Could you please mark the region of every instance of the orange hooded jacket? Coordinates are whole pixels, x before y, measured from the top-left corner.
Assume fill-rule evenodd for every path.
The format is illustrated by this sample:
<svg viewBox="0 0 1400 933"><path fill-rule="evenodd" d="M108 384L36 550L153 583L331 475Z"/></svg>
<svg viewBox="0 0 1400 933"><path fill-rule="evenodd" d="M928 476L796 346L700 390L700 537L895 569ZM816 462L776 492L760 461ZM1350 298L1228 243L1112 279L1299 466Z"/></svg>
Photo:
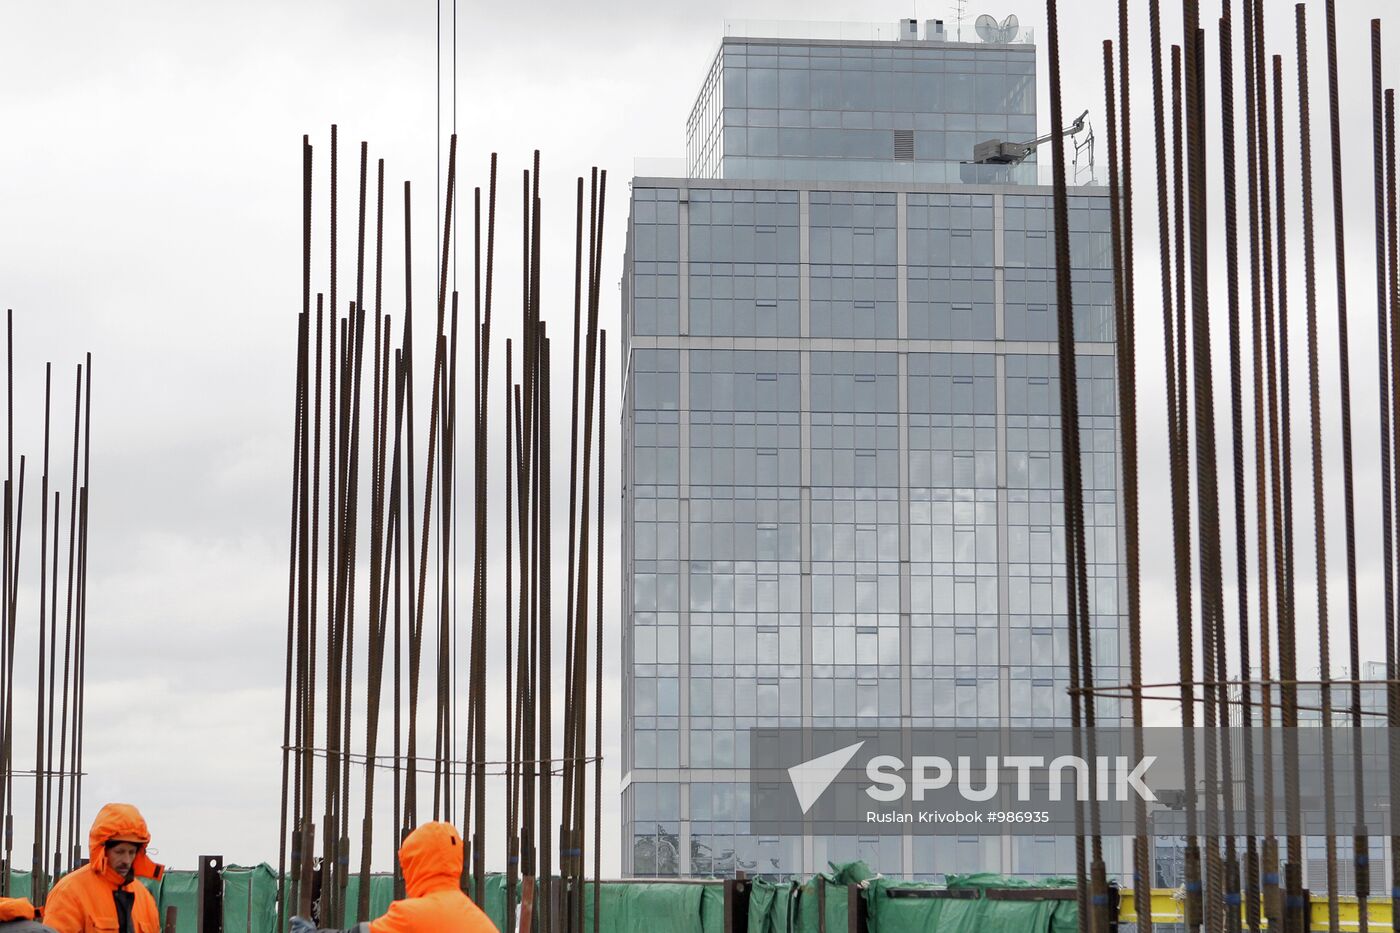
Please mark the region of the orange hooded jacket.
<svg viewBox="0 0 1400 933"><path fill-rule="evenodd" d="M27 898L0 898L0 931L7 933L56 933L53 929L39 921L37 910Z"/></svg>
<svg viewBox="0 0 1400 933"><path fill-rule="evenodd" d="M0 921L34 920L36 915L35 908L27 898L10 898L0 897Z"/></svg>
<svg viewBox="0 0 1400 933"><path fill-rule="evenodd" d="M136 842L141 846L131 869L134 876L158 879L164 870L149 858L146 851L150 836L146 823L137 808L128 804L110 803L100 810L89 833L90 860L88 864L64 876L49 893L44 909L44 922L61 933L116 933L120 927L113 893L124 888L135 896L131 912L133 933L160 933L159 913L156 902L145 886L135 879L123 879L109 866L104 845L111 840Z"/></svg>
<svg viewBox="0 0 1400 933"><path fill-rule="evenodd" d="M461 890L461 878L464 862L464 844L455 828L445 822L431 822L418 827L405 840L399 853L408 898L392 903L387 913L370 924L370 933L496 933L496 928L482 911Z"/></svg>

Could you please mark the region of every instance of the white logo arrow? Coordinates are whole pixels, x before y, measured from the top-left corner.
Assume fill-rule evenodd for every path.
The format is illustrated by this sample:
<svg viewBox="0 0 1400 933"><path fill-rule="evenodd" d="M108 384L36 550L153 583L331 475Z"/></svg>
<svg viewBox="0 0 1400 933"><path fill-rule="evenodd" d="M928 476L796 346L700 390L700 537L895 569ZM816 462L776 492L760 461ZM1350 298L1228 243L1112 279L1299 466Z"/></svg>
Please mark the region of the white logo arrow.
<svg viewBox="0 0 1400 933"><path fill-rule="evenodd" d="M864 744L862 741L791 767L788 771L803 813L806 814Z"/></svg>

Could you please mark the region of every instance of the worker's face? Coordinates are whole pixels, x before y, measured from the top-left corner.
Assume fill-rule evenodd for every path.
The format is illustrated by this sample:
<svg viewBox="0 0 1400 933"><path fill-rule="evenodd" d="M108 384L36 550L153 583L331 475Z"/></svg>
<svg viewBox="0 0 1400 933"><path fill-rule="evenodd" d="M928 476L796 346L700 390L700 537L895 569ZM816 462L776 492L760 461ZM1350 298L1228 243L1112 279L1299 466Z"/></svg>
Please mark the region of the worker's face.
<svg viewBox="0 0 1400 933"><path fill-rule="evenodd" d="M129 842L117 842L107 848L106 852L108 861L114 871L123 877L129 877L135 859L139 851L139 845Z"/></svg>

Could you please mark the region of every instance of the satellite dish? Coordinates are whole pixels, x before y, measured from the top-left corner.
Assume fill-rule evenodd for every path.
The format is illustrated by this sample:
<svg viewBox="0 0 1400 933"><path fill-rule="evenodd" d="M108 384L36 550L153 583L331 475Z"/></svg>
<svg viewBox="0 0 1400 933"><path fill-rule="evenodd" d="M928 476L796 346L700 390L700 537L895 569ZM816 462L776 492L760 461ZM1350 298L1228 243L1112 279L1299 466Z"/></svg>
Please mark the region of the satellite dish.
<svg viewBox="0 0 1400 933"><path fill-rule="evenodd" d="M988 14L981 14L976 21L975 26L978 35L984 42L1005 44L1013 41L1019 32L1019 21L1016 15L1012 14L999 23L996 18Z"/></svg>

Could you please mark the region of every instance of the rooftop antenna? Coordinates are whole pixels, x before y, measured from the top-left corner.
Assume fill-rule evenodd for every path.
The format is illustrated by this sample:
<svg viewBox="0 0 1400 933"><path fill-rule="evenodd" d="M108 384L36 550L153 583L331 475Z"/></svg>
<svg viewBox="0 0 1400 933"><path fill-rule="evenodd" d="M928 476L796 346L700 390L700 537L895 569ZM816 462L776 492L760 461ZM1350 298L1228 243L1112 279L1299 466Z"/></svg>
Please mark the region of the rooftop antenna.
<svg viewBox="0 0 1400 933"><path fill-rule="evenodd" d="M1096 180L1094 156L1095 137L1091 125L1087 132L1082 138L1077 134L1071 135L1071 141L1075 150L1071 163L1073 171L1074 183L1078 185L1085 184L1093 184Z"/></svg>
<svg viewBox="0 0 1400 933"><path fill-rule="evenodd" d="M962 42L961 28L966 12L966 0L954 0L952 8L957 22L957 41Z"/></svg>
<svg viewBox="0 0 1400 933"><path fill-rule="evenodd" d="M979 36L984 42L991 43L1005 44L1013 41L1019 32L1019 18L1014 14L1009 15L999 23L995 17L989 14L981 14L976 21L975 27Z"/></svg>

